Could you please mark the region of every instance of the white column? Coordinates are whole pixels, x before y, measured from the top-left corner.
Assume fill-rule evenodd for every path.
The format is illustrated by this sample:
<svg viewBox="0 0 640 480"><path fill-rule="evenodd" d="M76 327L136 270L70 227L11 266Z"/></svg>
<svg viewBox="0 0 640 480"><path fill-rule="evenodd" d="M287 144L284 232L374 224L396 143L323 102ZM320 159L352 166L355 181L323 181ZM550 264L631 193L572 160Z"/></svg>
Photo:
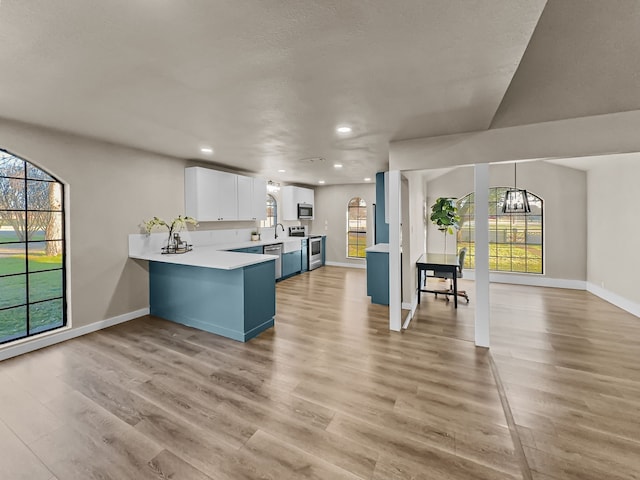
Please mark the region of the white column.
<svg viewBox="0 0 640 480"><path fill-rule="evenodd" d="M389 212L389 326L390 330L397 331L401 331L401 269L400 250L401 246L400 241L401 219L401 176L399 170L394 170L389 172L388 179L388 190L389 200L388 204Z"/></svg>
<svg viewBox="0 0 640 480"><path fill-rule="evenodd" d="M490 310L489 287L489 224L488 220L489 164L475 164L475 171L475 279L476 289L475 316L475 346L490 348Z"/></svg>

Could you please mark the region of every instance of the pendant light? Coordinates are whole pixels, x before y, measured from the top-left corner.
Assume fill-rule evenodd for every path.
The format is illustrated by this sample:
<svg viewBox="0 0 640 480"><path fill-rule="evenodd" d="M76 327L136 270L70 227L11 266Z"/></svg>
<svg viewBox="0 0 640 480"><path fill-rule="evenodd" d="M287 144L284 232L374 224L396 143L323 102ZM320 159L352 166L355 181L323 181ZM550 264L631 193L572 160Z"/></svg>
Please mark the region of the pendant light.
<svg viewBox="0 0 640 480"><path fill-rule="evenodd" d="M517 188L517 164L514 162L514 187L507 190L507 191L503 200L502 213L530 213L531 209L528 200L527 190Z"/></svg>
<svg viewBox="0 0 640 480"><path fill-rule="evenodd" d="M269 180L267 184L267 192L270 193L275 193L279 191L280 189L280 184Z"/></svg>

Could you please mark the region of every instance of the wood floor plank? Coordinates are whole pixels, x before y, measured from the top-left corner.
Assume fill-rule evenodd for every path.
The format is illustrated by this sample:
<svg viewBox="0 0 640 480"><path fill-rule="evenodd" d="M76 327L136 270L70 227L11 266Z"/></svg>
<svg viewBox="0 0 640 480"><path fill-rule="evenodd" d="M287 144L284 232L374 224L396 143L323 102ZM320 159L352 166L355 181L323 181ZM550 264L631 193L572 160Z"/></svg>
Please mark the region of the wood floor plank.
<svg viewBox="0 0 640 480"><path fill-rule="evenodd" d="M295 443L285 442L262 431L258 430L242 449L257 464L263 466L264 470L269 472L273 479L313 479L358 480L362 478L355 475L319 457L300 450Z"/></svg>
<svg viewBox="0 0 640 480"><path fill-rule="evenodd" d="M149 462L149 466L154 473L161 479L192 480L212 480L212 477L205 474L171 452L165 449L163 450Z"/></svg>
<svg viewBox="0 0 640 480"><path fill-rule="evenodd" d="M640 321L586 292L492 283L492 352L473 347L474 304L461 303L456 311L450 302L425 294L408 329L400 333L388 331L388 308L371 304L366 295L365 271L327 266L277 283L277 324L245 344L148 316L0 363L0 416L10 428L0 431L0 478L46 480L127 479L245 480L266 479L522 479L502 400L506 400L533 480L633 479L640 469ZM474 299L473 281L460 281ZM500 378L505 395L499 396L496 378Z"/></svg>
<svg viewBox="0 0 640 480"><path fill-rule="evenodd" d="M0 478L4 479L19 480L49 480L53 474L28 447L4 423L0 421Z"/></svg>
<svg viewBox="0 0 640 480"><path fill-rule="evenodd" d="M153 478L151 472L145 468L149 461L163 449L160 445L137 431L130 425L110 413L79 392L75 392L54 398L47 404L65 426L50 435L49 439L56 438L58 434L65 438L70 435L67 431L71 429L91 439L91 444L101 456L119 469L123 475L139 474L141 478ZM38 451L43 452L42 445L46 442L41 442Z"/></svg>
<svg viewBox="0 0 640 480"><path fill-rule="evenodd" d="M2 387L0 391L0 419L26 443L29 444L41 437L59 428L62 424L55 414L34 398L16 382L11 378L5 378L2 382Z"/></svg>

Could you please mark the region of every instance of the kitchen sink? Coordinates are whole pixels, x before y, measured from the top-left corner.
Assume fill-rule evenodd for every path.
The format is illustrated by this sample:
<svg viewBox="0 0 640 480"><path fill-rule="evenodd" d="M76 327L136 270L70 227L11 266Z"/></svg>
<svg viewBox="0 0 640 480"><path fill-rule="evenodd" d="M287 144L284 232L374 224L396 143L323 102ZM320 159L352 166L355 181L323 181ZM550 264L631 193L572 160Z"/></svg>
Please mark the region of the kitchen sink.
<svg viewBox="0 0 640 480"><path fill-rule="evenodd" d="M297 238L299 239L291 240L284 240L283 243L283 248L282 253L288 253L298 251L302 250L301 249L301 239Z"/></svg>

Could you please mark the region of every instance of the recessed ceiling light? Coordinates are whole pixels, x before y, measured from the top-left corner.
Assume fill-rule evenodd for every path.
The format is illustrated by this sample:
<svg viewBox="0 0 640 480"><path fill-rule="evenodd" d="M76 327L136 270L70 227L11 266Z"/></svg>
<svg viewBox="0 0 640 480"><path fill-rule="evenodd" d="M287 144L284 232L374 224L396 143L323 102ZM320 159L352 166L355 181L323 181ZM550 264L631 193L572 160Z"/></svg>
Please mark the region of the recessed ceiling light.
<svg viewBox="0 0 640 480"><path fill-rule="evenodd" d="M280 169L279 168L278 173L284 173L287 171L284 169Z"/></svg>
<svg viewBox="0 0 640 480"><path fill-rule="evenodd" d="M343 165L341 164L334 164L334 168L335 168L339 169L343 167Z"/></svg>
<svg viewBox="0 0 640 480"><path fill-rule="evenodd" d="M214 151L214 149L210 147L201 147L200 150L202 153L207 154L212 154Z"/></svg>
<svg viewBox="0 0 640 480"><path fill-rule="evenodd" d="M325 180L319 180L318 183L321 184L325 184Z"/></svg>
<svg viewBox="0 0 640 480"><path fill-rule="evenodd" d="M352 132L352 128L348 126L338 126L336 130L337 132L343 134L347 134Z"/></svg>
<svg viewBox="0 0 640 480"><path fill-rule="evenodd" d="M365 180L363 181L367 182L371 181L371 178L369 177L367 177L363 179Z"/></svg>

